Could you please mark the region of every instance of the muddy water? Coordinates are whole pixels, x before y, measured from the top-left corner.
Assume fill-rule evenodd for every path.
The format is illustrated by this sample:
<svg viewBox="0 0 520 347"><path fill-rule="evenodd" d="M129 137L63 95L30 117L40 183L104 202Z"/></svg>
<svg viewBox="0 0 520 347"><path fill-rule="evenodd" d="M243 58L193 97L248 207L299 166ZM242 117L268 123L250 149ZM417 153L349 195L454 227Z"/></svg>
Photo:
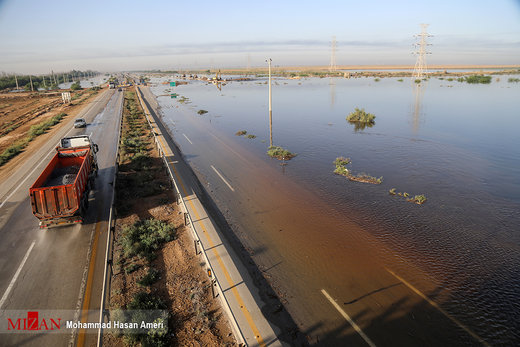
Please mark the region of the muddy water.
<svg viewBox="0 0 520 347"><path fill-rule="evenodd" d="M276 80L273 90L274 143L299 154L285 167L265 157L268 138L266 86L264 80L226 84L220 92L212 85L197 83L177 87L172 91L189 98L184 104L168 97L158 97L162 111L184 153L203 178L212 183L208 161L217 162L243 194L239 199L217 186L212 193L235 226L236 232L251 245L255 261L261 263L286 294L292 312L301 318L305 333L334 341L356 339L347 333L335 334L345 328L332 318L326 303L301 305L297 298L320 302L319 288L326 287L334 297L349 303L377 290L361 303L357 301L344 307L362 323L376 340L385 338L381 330L407 325L429 340L445 342L460 334L460 327L447 328L443 338L428 336L426 323L418 325L403 317L413 311L416 322L422 313L429 317L429 308L384 268L389 268L440 304L445 311L491 344L510 344L519 339L520 237L517 227L520 223L520 144L516 132L520 125L518 93L520 85L507 83L507 76L489 85L471 85L432 79L422 89L394 79L348 79ZM379 186L350 182L332 174L332 162L338 155L352 158L352 170L384 177L384 183ZM345 121L345 116L356 107L363 107L377 117L375 127L357 130ZM390 188L413 195L425 194L429 201L421 207L387 193ZM235 137L233 133L243 129L258 136L252 140ZM442 313L434 320L437 327L454 326ZM152 89L157 96L167 94L169 87L159 85ZM409 344L418 342L402 337L399 341ZM196 114L199 109L209 110L203 117ZM187 143L182 134L186 134L195 145Z"/></svg>

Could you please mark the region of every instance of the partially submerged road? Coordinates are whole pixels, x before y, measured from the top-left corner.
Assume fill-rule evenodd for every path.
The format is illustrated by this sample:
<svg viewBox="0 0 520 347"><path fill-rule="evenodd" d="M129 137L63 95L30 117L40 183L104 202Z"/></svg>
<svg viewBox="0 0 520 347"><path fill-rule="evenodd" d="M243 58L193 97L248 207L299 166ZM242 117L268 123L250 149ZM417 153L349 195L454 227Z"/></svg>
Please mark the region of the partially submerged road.
<svg viewBox="0 0 520 347"><path fill-rule="evenodd" d="M424 344L438 345L487 344L473 331L442 308L442 302L448 298L440 286L431 282L427 274L391 254L389 250L349 218L348 211L336 211L304 188L291 181L277 170L276 165L268 165L228 136L223 134L201 117L197 117L196 110L184 105L168 110L169 117L162 120L170 129L183 154L234 230L227 235L232 239L236 235L265 276L279 293L299 327L313 345L332 346L400 345L409 346ZM159 107L149 88L143 88L144 95L152 106ZM326 229L338 231L325 239L320 231Z"/></svg>
<svg viewBox="0 0 520 347"><path fill-rule="evenodd" d="M163 124L157 122L158 118L156 113L150 106L149 102L142 98L142 88L138 88L138 92L148 118L157 137L161 150L164 154L168 167L179 189L180 195L186 203L187 212L191 217L192 225L190 227L195 228L201 242L196 247L205 251L211 270L221 286L223 297L221 301L223 312L227 314L239 342L243 340L248 346L283 346L279 338L280 330L274 329L262 312L262 308L265 304L260 297L258 289L241 261L225 238L199 198L202 193L196 177L182 158Z"/></svg>
<svg viewBox="0 0 520 347"><path fill-rule="evenodd" d="M107 224L112 192L111 182L114 176L117 139L123 98L123 93L105 90L77 116L87 119L87 128L77 129L72 128L73 118L59 125L59 130L54 131L48 142L4 182L0 186L0 304L0 309L4 315L18 311L35 310L64 319L81 319L81 309L88 309L94 312L99 308L104 262ZM90 134L99 147L98 157L99 175L90 197L90 206L84 223L70 226L40 230L37 219L32 215L28 190L48 162L60 138L79 134ZM0 346L44 346L85 345L95 341L95 336L76 331L73 335L70 330L59 333L15 333L1 334Z"/></svg>

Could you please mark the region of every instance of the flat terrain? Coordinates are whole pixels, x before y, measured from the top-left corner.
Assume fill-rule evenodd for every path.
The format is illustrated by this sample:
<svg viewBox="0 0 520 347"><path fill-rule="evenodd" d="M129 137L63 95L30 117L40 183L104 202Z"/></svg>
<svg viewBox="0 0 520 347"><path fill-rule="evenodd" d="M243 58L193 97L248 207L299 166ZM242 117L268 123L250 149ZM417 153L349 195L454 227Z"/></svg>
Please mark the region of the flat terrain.
<svg viewBox="0 0 520 347"><path fill-rule="evenodd" d="M519 69L520 65L462 65L449 64L445 65L428 65L428 69L431 70L470 69L484 70L493 69ZM414 65L337 65L337 70L414 70ZM282 66L280 67L273 67L274 71L286 70L293 71L329 71L330 66ZM255 68L248 69L244 68L228 69L222 69L221 72L238 71L253 71L257 72L262 71L267 71L267 67Z"/></svg>
<svg viewBox="0 0 520 347"><path fill-rule="evenodd" d="M87 89L70 93L73 99L70 104L63 104L61 96L61 92L39 93L22 92L18 93L0 93L0 153L13 144L23 139L28 134L30 127L39 124L50 119L60 113L64 113L68 115L62 119L61 123L66 122L70 119L75 118L82 109L89 104L92 100L101 91L95 91ZM43 134L31 142L25 150L0 168L0 181L6 179L5 174L11 172L19 165L26 160L34 148L40 147L43 141L47 141L47 134ZM60 128L58 125L53 128ZM48 132L52 133L52 129Z"/></svg>
<svg viewBox="0 0 520 347"><path fill-rule="evenodd" d="M104 260L104 251L95 247L91 253L91 244L105 245L106 241L107 218L112 190L111 183L114 171L115 152L122 94L107 90L94 97L73 112L69 111L70 116L31 143L22 154L17 157L18 162L10 162L2 168L2 176L8 178L0 180L0 236L3 240L0 246L0 292L2 299L0 306L1 310L64 310L74 316L79 313L79 309L84 302L88 303L87 308L94 310L99 309ZM89 209L84 223L75 225L45 230L40 230L37 219L32 215L28 189L46 165L59 139L67 135L92 134L93 141L99 145L98 161L99 175L96 180L96 188L91 192ZM25 345L41 346L46 345L66 345L74 342L76 334L4 334L0 340L0 346ZM87 128L73 129L72 124L76 115L85 118L87 122ZM89 344L94 342L92 335L85 340ZM90 265L93 273L88 276ZM86 290L88 281L90 290Z"/></svg>

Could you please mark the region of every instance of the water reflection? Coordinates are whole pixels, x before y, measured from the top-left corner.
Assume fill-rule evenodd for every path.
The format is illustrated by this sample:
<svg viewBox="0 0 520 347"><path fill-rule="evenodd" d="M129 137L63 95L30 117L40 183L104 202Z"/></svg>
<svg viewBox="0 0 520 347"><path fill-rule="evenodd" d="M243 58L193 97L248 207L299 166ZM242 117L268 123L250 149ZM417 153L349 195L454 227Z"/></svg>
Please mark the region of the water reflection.
<svg viewBox="0 0 520 347"><path fill-rule="evenodd" d="M374 123L364 123L358 122L348 121L348 123L354 125L354 130L355 132L362 131L366 128L368 127L369 128L373 127L376 124Z"/></svg>
<svg viewBox="0 0 520 347"><path fill-rule="evenodd" d="M413 88L414 102L411 113L412 113L412 129L414 134L417 134L419 127L421 113L422 105L422 99L425 87L421 84L414 83Z"/></svg>
<svg viewBox="0 0 520 347"><path fill-rule="evenodd" d="M330 97L331 99L330 104L332 110L333 108L335 103L336 89L336 83L334 79L334 78L331 77L329 82L330 90Z"/></svg>

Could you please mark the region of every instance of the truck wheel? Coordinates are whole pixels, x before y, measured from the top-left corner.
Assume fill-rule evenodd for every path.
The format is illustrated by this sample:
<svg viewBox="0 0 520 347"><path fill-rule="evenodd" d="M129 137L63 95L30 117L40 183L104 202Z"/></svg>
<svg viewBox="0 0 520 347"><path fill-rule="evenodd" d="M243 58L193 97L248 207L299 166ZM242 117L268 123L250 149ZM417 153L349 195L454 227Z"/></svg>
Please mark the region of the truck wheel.
<svg viewBox="0 0 520 347"><path fill-rule="evenodd" d="M80 205L79 211L81 216L84 217L86 212L85 204L84 199L82 199Z"/></svg>

